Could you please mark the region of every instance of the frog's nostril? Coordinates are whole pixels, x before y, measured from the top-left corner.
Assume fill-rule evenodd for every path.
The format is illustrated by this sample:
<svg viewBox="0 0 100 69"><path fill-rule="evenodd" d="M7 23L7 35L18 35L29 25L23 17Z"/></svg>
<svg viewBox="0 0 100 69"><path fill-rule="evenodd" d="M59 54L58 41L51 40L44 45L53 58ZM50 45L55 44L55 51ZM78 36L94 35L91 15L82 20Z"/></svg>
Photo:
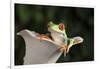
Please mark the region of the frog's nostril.
<svg viewBox="0 0 100 69"><path fill-rule="evenodd" d="M49 28L51 26L50 23L46 26Z"/></svg>

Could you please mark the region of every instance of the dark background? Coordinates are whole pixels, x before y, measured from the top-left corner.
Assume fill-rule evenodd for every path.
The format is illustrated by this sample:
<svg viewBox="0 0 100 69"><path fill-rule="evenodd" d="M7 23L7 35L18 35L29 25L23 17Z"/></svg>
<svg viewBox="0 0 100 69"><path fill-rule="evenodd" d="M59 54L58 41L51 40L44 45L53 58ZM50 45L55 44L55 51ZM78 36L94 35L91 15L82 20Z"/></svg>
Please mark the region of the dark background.
<svg viewBox="0 0 100 69"><path fill-rule="evenodd" d="M38 5L24 4L15 4L15 65L22 65L24 61L23 62L23 58L25 55L25 44L24 40L21 36L17 36L16 33L24 29L26 29L38 32L38 33L42 33L43 34L48 33L47 26L48 22L52 21L57 24L61 23L61 22L65 24L66 30L67 35L68 33L68 37L80 36L84 38L84 42L75 46L73 46L70 50L69 54L65 57L62 55L61 56L58 60L57 63L67 62L84 61L90 61L94 60L94 8L75 7L71 7L57 6Z"/></svg>

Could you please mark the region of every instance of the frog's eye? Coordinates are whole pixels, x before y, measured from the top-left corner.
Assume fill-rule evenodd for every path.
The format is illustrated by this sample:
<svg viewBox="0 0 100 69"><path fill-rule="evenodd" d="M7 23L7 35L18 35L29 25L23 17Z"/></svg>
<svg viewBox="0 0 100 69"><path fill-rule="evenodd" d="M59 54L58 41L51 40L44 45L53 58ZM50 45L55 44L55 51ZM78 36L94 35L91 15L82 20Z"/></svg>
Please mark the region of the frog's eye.
<svg viewBox="0 0 100 69"><path fill-rule="evenodd" d="M63 23L60 23L59 25L59 29L61 30L65 30L63 29L65 28Z"/></svg>

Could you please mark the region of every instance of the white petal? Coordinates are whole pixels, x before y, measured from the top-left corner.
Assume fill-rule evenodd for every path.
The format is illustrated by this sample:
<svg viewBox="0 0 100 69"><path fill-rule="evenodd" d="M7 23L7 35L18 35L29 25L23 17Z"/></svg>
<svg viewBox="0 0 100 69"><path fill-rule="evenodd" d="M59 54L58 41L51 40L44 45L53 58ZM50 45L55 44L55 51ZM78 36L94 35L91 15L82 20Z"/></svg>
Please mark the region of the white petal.
<svg viewBox="0 0 100 69"><path fill-rule="evenodd" d="M55 63L60 56L62 52L58 51L59 48L60 47L55 44L49 41L45 40L41 41L39 39L38 40L36 35L37 33L36 32L27 30L23 30L21 31L16 35L20 35L24 38L26 46L25 45L26 49L26 53L24 59L24 64L34 64L49 63Z"/></svg>

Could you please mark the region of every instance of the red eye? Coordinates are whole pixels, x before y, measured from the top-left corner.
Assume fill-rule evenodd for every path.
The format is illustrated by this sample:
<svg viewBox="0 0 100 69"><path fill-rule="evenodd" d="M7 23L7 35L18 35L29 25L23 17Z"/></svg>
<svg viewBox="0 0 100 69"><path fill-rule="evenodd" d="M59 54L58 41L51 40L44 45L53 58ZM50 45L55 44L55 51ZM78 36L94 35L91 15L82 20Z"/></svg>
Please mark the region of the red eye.
<svg viewBox="0 0 100 69"><path fill-rule="evenodd" d="M61 30L65 30L63 29L65 28L63 23L60 23L59 25L59 29Z"/></svg>

